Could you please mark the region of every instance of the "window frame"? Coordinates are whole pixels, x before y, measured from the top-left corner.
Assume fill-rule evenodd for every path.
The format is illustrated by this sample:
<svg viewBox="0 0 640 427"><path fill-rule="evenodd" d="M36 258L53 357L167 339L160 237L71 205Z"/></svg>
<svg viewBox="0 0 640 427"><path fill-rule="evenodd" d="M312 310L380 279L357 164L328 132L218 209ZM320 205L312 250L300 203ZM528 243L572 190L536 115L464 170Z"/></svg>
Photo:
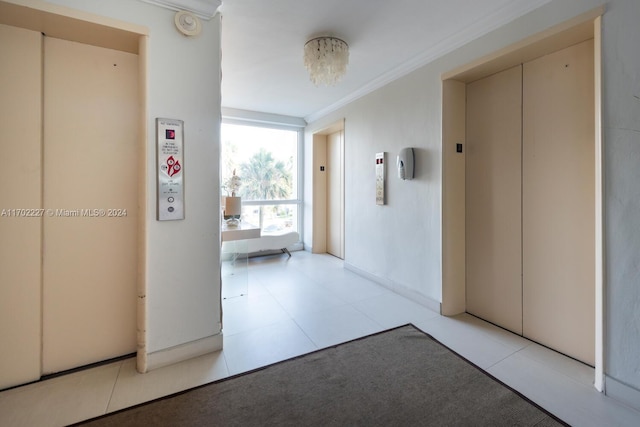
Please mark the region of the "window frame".
<svg viewBox="0 0 640 427"><path fill-rule="evenodd" d="M222 136L222 128L225 124L252 127L258 127L268 129L292 131L297 133L297 153L296 158L297 164L296 191L295 198L291 199L267 200L242 200L242 206L261 206L284 205L296 205L297 209L297 231L301 241L303 241L303 228L304 214L303 216L304 198L304 155L303 151L304 145L304 126L283 123L269 122L263 122L247 119L225 117L223 114L220 130ZM222 160L222 147L223 141L221 136L220 141L220 153L219 164ZM222 178L219 189L222 195ZM257 225L262 229L262 223ZM220 173L223 169L219 166Z"/></svg>

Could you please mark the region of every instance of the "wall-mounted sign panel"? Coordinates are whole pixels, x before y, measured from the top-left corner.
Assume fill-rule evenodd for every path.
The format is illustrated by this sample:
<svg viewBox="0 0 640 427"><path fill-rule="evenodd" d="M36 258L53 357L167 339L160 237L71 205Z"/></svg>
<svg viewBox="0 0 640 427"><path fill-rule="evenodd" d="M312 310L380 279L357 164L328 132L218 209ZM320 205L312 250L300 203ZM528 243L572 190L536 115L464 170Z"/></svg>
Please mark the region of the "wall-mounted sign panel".
<svg viewBox="0 0 640 427"><path fill-rule="evenodd" d="M385 152L376 153L375 158L375 164L376 186L376 205L385 205Z"/></svg>
<svg viewBox="0 0 640 427"><path fill-rule="evenodd" d="M158 178L157 187L157 217L158 221L184 219L184 185L183 140L183 120L156 118L157 142L157 173Z"/></svg>

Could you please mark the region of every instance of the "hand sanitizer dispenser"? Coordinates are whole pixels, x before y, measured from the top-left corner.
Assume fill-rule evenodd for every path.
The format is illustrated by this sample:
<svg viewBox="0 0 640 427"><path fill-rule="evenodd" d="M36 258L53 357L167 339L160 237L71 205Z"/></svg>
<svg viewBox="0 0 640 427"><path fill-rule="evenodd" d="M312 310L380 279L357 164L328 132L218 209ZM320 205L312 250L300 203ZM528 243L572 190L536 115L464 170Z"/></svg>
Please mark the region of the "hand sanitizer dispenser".
<svg viewBox="0 0 640 427"><path fill-rule="evenodd" d="M400 152L397 158L398 175L400 179L405 180L409 180L413 179L414 175L414 155L413 148L403 148Z"/></svg>

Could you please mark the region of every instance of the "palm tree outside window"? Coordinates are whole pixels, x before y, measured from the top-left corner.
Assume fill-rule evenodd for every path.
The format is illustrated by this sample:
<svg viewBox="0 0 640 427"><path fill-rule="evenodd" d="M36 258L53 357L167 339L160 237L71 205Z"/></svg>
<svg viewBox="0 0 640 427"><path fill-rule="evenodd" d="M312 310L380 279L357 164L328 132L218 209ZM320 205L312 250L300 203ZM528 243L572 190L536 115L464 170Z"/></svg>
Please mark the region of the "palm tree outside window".
<svg viewBox="0 0 640 427"><path fill-rule="evenodd" d="M242 183L237 195L242 196L242 221L260 226L263 235L284 233L291 231L299 231L299 223L301 203L298 168L301 138L300 131L223 122L221 129L221 194L225 196L230 195L229 185L234 169Z"/></svg>

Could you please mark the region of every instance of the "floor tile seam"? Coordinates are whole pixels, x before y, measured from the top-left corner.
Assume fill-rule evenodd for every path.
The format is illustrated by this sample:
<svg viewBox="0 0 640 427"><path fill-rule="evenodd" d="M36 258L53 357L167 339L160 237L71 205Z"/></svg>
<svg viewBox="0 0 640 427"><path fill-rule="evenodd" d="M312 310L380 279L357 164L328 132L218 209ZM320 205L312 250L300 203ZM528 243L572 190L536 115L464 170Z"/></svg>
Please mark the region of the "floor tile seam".
<svg viewBox="0 0 640 427"><path fill-rule="evenodd" d="M320 350L343 344L352 340L364 337L371 334L372 332L365 333L358 333L358 336L355 338L349 338L339 342L326 345L321 345L311 338L307 332L302 325L298 324L299 323L294 320L305 336L309 339L316 348L316 350ZM377 325L380 329L373 333L381 332L388 328L384 327L386 326L380 324L374 320L370 318L363 313L356 309L360 313L364 315L367 319L372 321L376 325Z"/></svg>
<svg viewBox="0 0 640 427"><path fill-rule="evenodd" d="M575 379L563 372L554 368L550 365L534 358L525 355L520 353L524 348L504 358L487 369L494 369L498 364L506 362L509 359L520 357L525 360L527 364L531 364L535 369L541 369L550 373L554 376L561 378L566 381L571 385L576 386L588 392L592 392L605 396L605 394L598 392L592 384L590 385L585 384Z"/></svg>
<svg viewBox="0 0 640 427"><path fill-rule="evenodd" d="M367 318L372 321L377 325L383 328L387 327L375 319L370 316L365 312L364 311L359 309L355 304L356 303L353 303L349 305L360 313L364 315ZM357 301L360 302L365 301L363 300L361 301Z"/></svg>
<svg viewBox="0 0 640 427"><path fill-rule="evenodd" d="M512 357L528 346L525 346L525 347L512 351L492 364L482 369L487 372L494 367L507 359Z"/></svg>
<svg viewBox="0 0 640 427"><path fill-rule="evenodd" d="M458 343L459 339L447 339L451 333L450 331L444 331L444 336L442 335L443 331L435 325L436 326L430 328L425 324L419 324L413 323L418 329L431 336L440 343L465 359L470 361L480 369L487 372L493 367L507 358L512 356L517 351L509 348L500 342L493 340L495 344L502 346L510 352L508 355L504 356L495 362L488 364L490 365L481 364L474 360L478 354L473 349L471 354ZM438 315L438 316L427 319L424 323L431 323L446 317L447 316ZM457 332L452 333L459 338L464 338ZM486 349L486 347L481 348Z"/></svg>
<svg viewBox="0 0 640 427"><path fill-rule="evenodd" d="M355 300L355 301L350 298L345 298L344 295L340 295L327 288L325 285L315 283L314 286L318 286L320 291L325 292L329 292L330 296L339 300L344 304L352 304L356 302L364 301L373 298L380 297L384 295L384 293ZM268 294L279 303L281 302L277 299L280 297L287 296L291 296L291 291L287 290L281 290L277 292L273 291L266 287Z"/></svg>
<svg viewBox="0 0 640 427"><path fill-rule="evenodd" d="M526 398L546 411L566 422L571 418L571 412L566 405L554 405L554 401L545 393L536 392L535 390L525 389L516 381L504 376L500 376L492 370L486 370L487 374L493 377ZM540 382L538 386L542 385L543 387L547 385L545 382Z"/></svg>
<svg viewBox="0 0 640 427"><path fill-rule="evenodd" d="M490 371L507 360L512 358L515 356L520 356L530 362L538 365L544 369L551 371L556 374L560 374L563 377L580 386L589 390L590 387L578 381L567 375L567 374L557 370L538 360L527 356L522 352L529 347L536 343L529 341L526 345L515 350L491 365L482 369L490 373ZM425 333L437 335L436 328L431 328L431 330L426 330L420 327ZM483 333L482 334L488 337L493 341L504 346L505 348L509 348L508 346L493 338ZM426 322L431 322L438 319L446 318L446 316L441 316L426 320ZM449 347L455 351L459 351L454 344Z"/></svg>
<svg viewBox="0 0 640 427"><path fill-rule="evenodd" d="M414 324L414 326L423 332L431 336L437 340L440 341L436 336L438 334L438 330L437 325L431 327L431 328L427 329L429 325L438 321L443 320L441 319L447 317L442 315L438 315L433 317L432 317L418 323L421 324Z"/></svg>
<svg viewBox="0 0 640 427"><path fill-rule="evenodd" d="M224 330L223 328L222 333L222 347L220 351L223 358L226 370L227 376L223 378L225 378L231 375L231 370L230 372L229 364L227 359L227 355L225 354L224 335L225 337Z"/></svg>
<svg viewBox="0 0 640 427"><path fill-rule="evenodd" d="M314 340L311 337L301 324L294 318L292 318L293 321L298 328L308 340L312 343L316 350L320 349L320 345Z"/></svg>
<svg viewBox="0 0 640 427"><path fill-rule="evenodd" d="M270 328L272 328L279 325L284 326L292 324L300 330L306 338L310 340L313 345L316 345L314 341L310 339L310 338L294 318L288 318L266 325L261 325L258 327L243 331L238 332L230 335L229 336L234 338L240 335L247 334L255 333ZM224 344L223 347L222 352L225 359L225 363L227 367L227 371L230 372L229 365L226 354L224 350Z"/></svg>
<svg viewBox="0 0 640 427"><path fill-rule="evenodd" d="M273 298L275 299L277 295L290 292L290 290L286 289L279 291L281 292L276 292L270 288L272 288L273 287L263 283L262 287L263 286L268 294ZM312 283L317 286L318 286L317 283Z"/></svg>
<svg viewBox="0 0 640 427"><path fill-rule="evenodd" d="M543 366L557 374L561 375L568 378L573 381L581 385L589 388L593 387L595 390L594 383L587 385L575 379L562 370L554 367L554 364L550 363L546 363L543 361L531 356L528 356L525 352L519 355L519 356ZM569 362L573 362L577 364L582 364L582 362L572 359L569 357L555 351L551 349L546 350L557 353L558 356L567 358ZM530 345L522 349L523 350L534 345L541 345L532 341ZM595 369L592 376L595 382ZM586 368L589 365L585 365ZM588 368L594 369L590 367Z"/></svg>
<svg viewBox="0 0 640 427"><path fill-rule="evenodd" d="M118 372L115 376L107 402L104 410L103 412L97 415L103 415L109 412L113 399L116 388L120 379L120 376L122 372L125 361L126 360L123 360L119 362Z"/></svg>
<svg viewBox="0 0 640 427"><path fill-rule="evenodd" d="M309 269L308 266L304 266L294 265L293 268L296 272L301 274L307 278L313 281L318 283L319 281L309 274L308 273Z"/></svg>
<svg viewBox="0 0 640 427"><path fill-rule="evenodd" d="M518 346L503 342L503 340L494 336L490 331L484 329L480 329L477 331L495 342L497 342L508 348L516 348L516 350L510 355L504 358L510 357L517 354L522 357L535 362L559 374L564 376L577 383L585 387L585 384L575 379L563 371L555 368L551 365L547 364L540 360L531 356L527 356L523 351L526 349L530 348L534 345L539 344L525 337L516 334L512 334L526 341L526 343L522 346ZM557 352L559 356L560 356L569 358ZM549 351L555 351L550 349L549 349ZM576 361L576 363L582 363L577 361ZM496 362L499 363L503 360Z"/></svg>
<svg viewBox="0 0 640 427"><path fill-rule="evenodd" d="M319 309L315 309L310 311L306 311L303 315L317 315L326 311L328 311L334 309L346 307L350 305L348 302L343 301L342 300L340 304L332 305ZM291 318L295 321L295 320L300 318L302 316L297 316L293 314L291 314Z"/></svg>
<svg viewBox="0 0 640 427"><path fill-rule="evenodd" d="M236 335L245 333L254 332L264 328L270 327L286 321L293 320L293 317L290 316L288 312L286 312L283 307L282 309L288 318L284 319L274 320L267 323L262 323L258 326L253 327L239 330L235 332L228 332L224 335L231 337Z"/></svg>
<svg viewBox="0 0 640 427"><path fill-rule="evenodd" d="M295 296L290 291L286 291L274 293L267 289L270 295L275 301L285 312L289 317L293 319L295 318L294 314L287 310L285 306L281 302L278 297L285 297L287 296L295 298ZM335 305L331 305L330 308L342 306L350 304L349 302L342 299L343 298L335 297L336 299L340 300L340 304ZM325 309L316 310L307 313L314 313L319 311L323 311Z"/></svg>
<svg viewBox="0 0 640 427"><path fill-rule="evenodd" d="M276 294L272 292L268 287L267 291L271 297L284 313L292 320L294 320L294 317L292 313L290 313L278 298Z"/></svg>
<svg viewBox="0 0 640 427"><path fill-rule="evenodd" d="M345 302L345 303L337 305L330 305L332 306L322 308L318 310L308 311L303 314L303 316L297 316L291 315L291 319L298 325L298 320L301 320L302 317L310 315L317 316L321 314L330 310L333 310L337 308L349 307L350 305L351 304ZM302 326L299 327L302 328Z"/></svg>
<svg viewBox="0 0 640 427"><path fill-rule="evenodd" d="M492 368L508 359L517 355L537 364L544 369L550 370L564 376L580 385L585 386L568 375L532 357L527 356L523 351L536 343L523 337L526 342L523 346L517 346L512 344L506 343L501 339L496 337L491 331L475 329L470 329L469 332L474 335L478 336L478 338L484 338L489 340L493 343L501 346L508 350L509 353L489 366L484 368L487 372Z"/></svg>
<svg viewBox="0 0 640 427"><path fill-rule="evenodd" d="M495 371L496 365L486 372L505 384L551 413L567 422L575 421L576 414L580 415L583 411L586 402L583 397L572 398L567 401L571 404L565 403L559 404L550 396L548 391L551 387L548 381L539 379L536 385L528 384L530 387L525 389L520 382L512 379L510 375L501 375ZM565 389L561 394L564 396L568 395L573 397L577 391L591 393L591 399L599 399L601 404L605 405L612 404L603 401L608 397L602 393L600 393L593 387L588 387L562 374L563 386ZM610 419L610 416L598 410L590 410L591 417L597 416L601 421L588 425L601 426L605 420ZM544 368L544 365L534 360L527 358L530 361ZM558 374L554 370L551 374ZM548 390L543 392L539 390ZM587 425L583 423L579 425ZM566 388L570 389L568 392Z"/></svg>
<svg viewBox="0 0 640 427"><path fill-rule="evenodd" d="M349 301L349 304L363 303L376 298L380 298L385 296L385 293L393 293L394 295L398 295L385 288L380 287L382 288L380 289L384 289L381 293L374 295L370 295L353 301Z"/></svg>

